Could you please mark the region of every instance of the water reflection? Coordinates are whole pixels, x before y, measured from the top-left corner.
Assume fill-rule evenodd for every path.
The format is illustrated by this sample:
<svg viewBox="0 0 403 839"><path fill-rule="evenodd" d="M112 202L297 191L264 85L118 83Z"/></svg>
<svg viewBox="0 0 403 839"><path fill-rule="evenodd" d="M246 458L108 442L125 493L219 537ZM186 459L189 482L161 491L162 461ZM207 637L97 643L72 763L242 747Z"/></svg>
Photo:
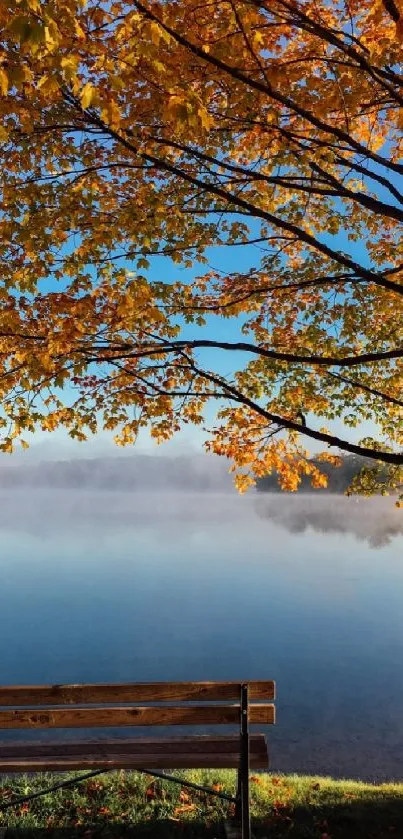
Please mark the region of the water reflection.
<svg viewBox="0 0 403 839"><path fill-rule="evenodd" d="M309 528L321 533L338 534L352 534L358 539L366 542L373 547L381 547L391 542L394 538L403 534L403 510L397 509L392 498L373 498L369 499L357 497L347 498L343 496L323 496L307 495L287 497L287 503L278 495L260 494L256 500L256 509L259 516L285 528L292 533L305 533Z"/></svg>

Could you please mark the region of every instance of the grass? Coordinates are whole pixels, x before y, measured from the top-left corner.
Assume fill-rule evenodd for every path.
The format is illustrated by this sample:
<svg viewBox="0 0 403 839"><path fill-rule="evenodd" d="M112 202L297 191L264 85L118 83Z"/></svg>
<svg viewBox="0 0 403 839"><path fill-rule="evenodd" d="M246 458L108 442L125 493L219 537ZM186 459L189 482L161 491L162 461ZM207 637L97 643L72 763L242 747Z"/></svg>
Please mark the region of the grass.
<svg viewBox="0 0 403 839"><path fill-rule="evenodd" d="M80 839L135 839L179 837L211 839L222 836L222 824L232 806L201 793L190 792L179 786L136 773L114 772L88 780L74 788L61 790L0 813L0 834L10 839ZM329 778L259 774L251 776L252 822L254 835L260 839L390 839L403 839L403 784L372 785L354 781L335 781ZM0 804L12 798L51 786L55 781L55 775L44 775L0 780ZM228 793L234 792L235 773L231 771L182 771L182 776L197 783L217 787Z"/></svg>

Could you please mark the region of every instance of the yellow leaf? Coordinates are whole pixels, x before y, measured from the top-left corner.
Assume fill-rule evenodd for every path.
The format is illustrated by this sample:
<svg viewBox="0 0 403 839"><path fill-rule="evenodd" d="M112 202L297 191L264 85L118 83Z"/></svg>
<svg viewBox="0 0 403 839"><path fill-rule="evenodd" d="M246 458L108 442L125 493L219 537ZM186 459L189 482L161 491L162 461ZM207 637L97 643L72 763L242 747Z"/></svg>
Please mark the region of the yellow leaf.
<svg viewBox="0 0 403 839"><path fill-rule="evenodd" d="M38 87L43 93L47 94L51 94L58 91L60 88L59 84L56 78L53 76L44 75L38 82Z"/></svg>
<svg viewBox="0 0 403 839"><path fill-rule="evenodd" d="M121 117L120 111L118 105L114 100L110 100L102 109L101 113L101 117L104 122L113 128L118 128L120 123Z"/></svg>
<svg viewBox="0 0 403 839"><path fill-rule="evenodd" d="M162 32L161 28L158 23L154 22L150 22L150 29L151 39L152 43L153 43L158 46L162 36Z"/></svg>
<svg viewBox="0 0 403 839"><path fill-rule="evenodd" d="M242 494L247 491L250 487L254 485L255 482L251 475L244 474L237 474L235 477L235 485L238 491Z"/></svg>
<svg viewBox="0 0 403 839"><path fill-rule="evenodd" d="M9 86L9 81L7 73L5 72L3 68L0 68L0 89L2 94L5 95L7 94Z"/></svg>
<svg viewBox="0 0 403 839"><path fill-rule="evenodd" d="M70 55L62 58L61 61L61 66L63 73L64 78L68 81L72 80L76 73L78 64L78 56L74 55Z"/></svg>
<svg viewBox="0 0 403 839"><path fill-rule="evenodd" d="M152 59L152 64L156 71L160 73L165 73L166 69L165 65L159 60L158 59L154 59L153 61Z"/></svg>
<svg viewBox="0 0 403 839"><path fill-rule="evenodd" d="M74 22L74 27L76 36L81 40L84 40L86 36L84 31L81 26L76 19Z"/></svg>
<svg viewBox="0 0 403 839"><path fill-rule="evenodd" d="M80 99L83 109L87 109L94 103L94 99L97 97L97 92L91 83L87 83L84 87L81 92Z"/></svg>
<svg viewBox="0 0 403 839"><path fill-rule="evenodd" d="M201 105L199 108L198 113L202 127L207 131L211 130L210 129L212 124L212 120L210 115L205 107Z"/></svg>
<svg viewBox="0 0 403 839"><path fill-rule="evenodd" d="M151 22L149 26L150 26L150 31L151 39L152 43L158 46L161 40L165 41L165 43L169 43L172 37L165 30L162 25L157 22Z"/></svg>
<svg viewBox="0 0 403 839"><path fill-rule="evenodd" d="M45 33L45 41L47 46L50 51L53 51L58 45L60 38L60 33L58 28L56 22L52 20L48 20L47 24L44 31Z"/></svg>
<svg viewBox="0 0 403 839"><path fill-rule="evenodd" d="M0 125L0 142L7 142L9 136L7 131L5 128L5 127Z"/></svg>
<svg viewBox="0 0 403 839"><path fill-rule="evenodd" d="M180 124L188 124L190 112L190 104L186 101L185 97L174 94L175 95L169 95L165 101L163 109L164 118L168 121L175 124L176 128L178 128Z"/></svg>

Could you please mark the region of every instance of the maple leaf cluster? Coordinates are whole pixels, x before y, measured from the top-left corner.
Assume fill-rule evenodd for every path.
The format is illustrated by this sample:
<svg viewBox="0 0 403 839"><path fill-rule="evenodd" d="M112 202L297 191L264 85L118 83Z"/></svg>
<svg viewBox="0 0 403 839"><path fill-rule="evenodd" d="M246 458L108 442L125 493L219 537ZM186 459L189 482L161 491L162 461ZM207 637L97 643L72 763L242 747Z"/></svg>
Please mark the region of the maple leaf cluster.
<svg viewBox="0 0 403 839"><path fill-rule="evenodd" d="M365 492L382 491L398 492L403 480L403 249L402 76L403 4L398 0L269 0L217 0L213 7L190 0L99 3L95 0L10 0L0 5L0 264L0 347L1 449L8 451L38 426L50 431L62 425L79 441L100 427L114 431L120 444L132 444L144 425L158 441L168 439L186 423L204 425L207 403L218 403L217 418L208 432L208 448L232 460L241 491L261 475L276 469L282 487L293 492L307 473L317 488L327 480L309 458L308 441L323 444L325 458L335 459L335 448L367 457L374 463L357 488ZM372 436L356 441L363 423L374 429ZM224 318L230 337L222 340Z"/></svg>

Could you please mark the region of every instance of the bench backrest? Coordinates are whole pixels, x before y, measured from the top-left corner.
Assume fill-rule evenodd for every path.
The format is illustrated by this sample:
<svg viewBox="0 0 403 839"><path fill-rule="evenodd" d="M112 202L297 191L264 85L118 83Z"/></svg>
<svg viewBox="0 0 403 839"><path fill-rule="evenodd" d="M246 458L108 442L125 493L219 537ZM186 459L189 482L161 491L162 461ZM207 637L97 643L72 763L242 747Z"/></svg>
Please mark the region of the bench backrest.
<svg viewBox="0 0 403 839"><path fill-rule="evenodd" d="M272 725L276 719L274 705L266 701L275 699L275 683L271 681L228 682L169 682L118 684L88 684L41 686L0 686L0 729L96 728L100 727L135 726L206 725L239 724L241 716L240 701L242 685L248 685L248 712L249 724Z"/></svg>

